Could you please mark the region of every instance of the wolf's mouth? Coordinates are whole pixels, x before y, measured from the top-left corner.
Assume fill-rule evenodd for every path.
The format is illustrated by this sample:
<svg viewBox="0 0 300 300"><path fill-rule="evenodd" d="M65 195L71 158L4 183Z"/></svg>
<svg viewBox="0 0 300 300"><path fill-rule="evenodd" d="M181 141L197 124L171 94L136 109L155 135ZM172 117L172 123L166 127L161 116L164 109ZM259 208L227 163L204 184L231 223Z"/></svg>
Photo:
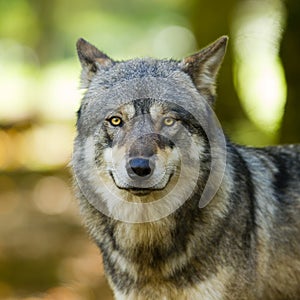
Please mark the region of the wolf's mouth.
<svg viewBox="0 0 300 300"><path fill-rule="evenodd" d="M168 180L164 186L160 187L156 187L146 188L130 186L119 186L116 181L112 172L110 171L109 173L116 187L120 189L121 190L125 190L133 194L138 196L142 196L150 194L152 192L157 191L164 190L169 183L173 175L173 173L170 174Z"/></svg>
<svg viewBox="0 0 300 300"><path fill-rule="evenodd" d="M126 188L126 190L127 190L133 194L135 195L142 196L147 195L154 191L156 189L152 189L146 188L148 189L136 188Z"/></svg>

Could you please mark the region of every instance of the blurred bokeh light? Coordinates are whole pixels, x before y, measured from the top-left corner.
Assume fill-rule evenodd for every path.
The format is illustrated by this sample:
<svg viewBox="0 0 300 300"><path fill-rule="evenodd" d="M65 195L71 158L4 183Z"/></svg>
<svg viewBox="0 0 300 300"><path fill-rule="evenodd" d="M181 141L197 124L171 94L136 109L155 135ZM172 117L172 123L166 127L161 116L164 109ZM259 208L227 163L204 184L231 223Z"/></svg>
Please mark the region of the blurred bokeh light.
<svg viewBox="0 0 300 300"><path fill-rule="evenodd" d="M283 115L286 97L286 86L283 68L279 56L279 49L285 17L285 11L283 5L280 1L263 1L258 5L257 1L248 0L237 5L233 24L234 44L234 48L236 55L236 81L237 89L246 111L252 121L267 133L273 134L279 129Z"/></svg>

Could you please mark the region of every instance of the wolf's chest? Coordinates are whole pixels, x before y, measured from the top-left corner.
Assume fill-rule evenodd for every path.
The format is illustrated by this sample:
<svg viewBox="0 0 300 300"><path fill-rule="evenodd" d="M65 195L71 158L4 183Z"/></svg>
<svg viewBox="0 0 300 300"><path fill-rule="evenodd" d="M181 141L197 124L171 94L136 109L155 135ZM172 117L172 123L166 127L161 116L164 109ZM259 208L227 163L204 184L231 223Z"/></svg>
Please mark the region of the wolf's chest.
<svg viewBox="0 0 300 300"><path fill-rule="evenodd" d="M165 300L189 300L193 299L202 300L220 300L225 299L226 289L224 284L221 279L228 279L228 274L222 270L220 273L196 285L192 286L183 287L167 284L158 284L152 285L150 284L138 290L131 291L129 294L125 294L115 291L115 296L116 300L158 300L156 299Z"/></svg>
<svg viewBox="0 0 300 300"><path fill-rule="evenodd" d="M119 249L111 253L110 259L120 266L111 281L114 288L116 300L151 300L164 299L168 300L177 299L188 300L192 299L215 300L225 299L225 286L230 279L230 273L226 270L219 268L214 274L210 274L206 277L199 276L199 263L195 263L192 252L189 248L189 244L186 245L185 251L180 252L176 246L174 247L174 240L171 233L173 226L172 221L168 220L169 224L157 224L157 226L144 224L143 227L125 224L118 226L114 236L115 236ZM127 286L124 290L119 284L119 280L124 279L124 271L127 275ZM165 247L156 248L158 244L163 245ZM174 248L174 256L170 249Z"/></svg>

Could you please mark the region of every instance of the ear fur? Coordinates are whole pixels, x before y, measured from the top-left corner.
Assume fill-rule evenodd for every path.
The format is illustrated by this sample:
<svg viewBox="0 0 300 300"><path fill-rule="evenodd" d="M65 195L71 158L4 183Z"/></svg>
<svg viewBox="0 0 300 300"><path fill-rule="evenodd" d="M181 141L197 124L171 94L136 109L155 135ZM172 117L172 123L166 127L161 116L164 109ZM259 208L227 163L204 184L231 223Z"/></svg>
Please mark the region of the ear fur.
<svg viewBox="0 0 300 300"><path fill-rule="evenodd" d="M198 52L182 60L181 63L182 70L188 74L189 74L199 92L208 98L209 100L215 96L215 83L217 75L225 54L228 38L227 36L222 36L214 42L205 48Z"/></svg>
<svg viewBox="0 0 300 300"><path fill-rule="evenodd" d="M105 54L99 50L94 46L82 38L80 38L76 44L78 56L82 67L81 79L83 88L87 88L89 85L92 79L100 68L111 65L115 62Z"/></svg>

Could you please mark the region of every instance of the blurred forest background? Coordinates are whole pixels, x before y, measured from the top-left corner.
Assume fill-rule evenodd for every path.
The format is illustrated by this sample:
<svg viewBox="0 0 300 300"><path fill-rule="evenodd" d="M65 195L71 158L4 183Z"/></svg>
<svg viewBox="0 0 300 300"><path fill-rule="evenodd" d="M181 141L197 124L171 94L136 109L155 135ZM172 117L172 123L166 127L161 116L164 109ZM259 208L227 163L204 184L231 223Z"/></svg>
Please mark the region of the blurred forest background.
<svg viewBox="0 0 300 300"><path fill-rule="evenodd" d="M11 300L113 299L104 278L101 258L96 247L89 240L81 225L76 203L70 189L70 177L67 165L71 157L72 143L75 133L75 115L82 93L79 89L79 79L80 66L75 53L75 43L80 36L85 38L115 59L124 59L140 56L168 57L181 58L199 49L224 34L231 36L228 52L219 77L217 109L218 116L225 130L235 142L257 146L300 141L300 98L300 62L300 0L229 0L225 1L183 0L84 0L52 0L0 0L0 299Z"/></svg>

